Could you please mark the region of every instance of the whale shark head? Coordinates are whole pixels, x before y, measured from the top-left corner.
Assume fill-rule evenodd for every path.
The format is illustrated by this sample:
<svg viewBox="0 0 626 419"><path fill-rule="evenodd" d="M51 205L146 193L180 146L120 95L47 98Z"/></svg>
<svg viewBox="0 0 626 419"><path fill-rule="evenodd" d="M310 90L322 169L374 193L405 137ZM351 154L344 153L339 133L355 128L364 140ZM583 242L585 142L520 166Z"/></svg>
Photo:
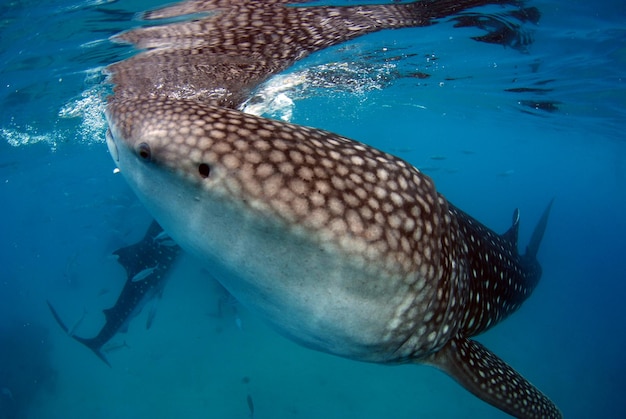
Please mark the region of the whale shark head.
<svg viewBox="0 0 626 419"><path fill-rule="evenodd" d="M324 131L270 120L222 108L205 106L189 101L152 99L112 101L107 115L111 127L107 142L118 166L144 204L178 244L204 262L229 291L292 338L317 349L358 359L375 360L406 356L400 348L406 343L415 351L429 352L446 340L457 328L446 315L451 292L440 282L454 280L454 267L449 263L450 217L446 202L436 191L431 180L406 162L365 145Z"/></svg>

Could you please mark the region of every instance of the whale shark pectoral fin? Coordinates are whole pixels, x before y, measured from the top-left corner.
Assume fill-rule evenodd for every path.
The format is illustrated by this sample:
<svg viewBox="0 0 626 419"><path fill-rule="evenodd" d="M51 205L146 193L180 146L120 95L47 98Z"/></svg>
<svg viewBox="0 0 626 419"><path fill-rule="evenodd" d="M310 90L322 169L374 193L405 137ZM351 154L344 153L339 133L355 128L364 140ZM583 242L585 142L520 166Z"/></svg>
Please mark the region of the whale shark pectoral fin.
<svg viewBox="0 0 626 419"><path fill-rule="evenodd" d="M68 328L62 320L56 310L49 301L46 301L47 304L53 316L59 325L65 333L69 335L69 330Z"/></svg>
<svg viewBox="0 0 626 419"><path fill-rule="evenodd" d="M501 359L479 343L469 339L457 338L449 341L440 351L430 356L426 363L441 369L474 395L497 408L518 418L562 418L561 413L552 401Z"/></svg>

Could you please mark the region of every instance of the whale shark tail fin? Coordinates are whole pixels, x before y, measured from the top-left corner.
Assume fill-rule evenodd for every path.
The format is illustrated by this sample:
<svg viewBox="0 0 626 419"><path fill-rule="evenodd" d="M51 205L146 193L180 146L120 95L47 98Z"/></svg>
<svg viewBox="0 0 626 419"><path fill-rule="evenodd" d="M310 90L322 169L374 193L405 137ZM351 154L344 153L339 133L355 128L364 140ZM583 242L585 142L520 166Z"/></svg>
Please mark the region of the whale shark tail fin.
<svg viewBox="0 0 626 419"><path fill-rule="evenodd" d="M94 339L81 338L81 337L73 335L72 338L86 346L108 366L112 369L112 366L104 355L101 350L101 345Z"/></svg>
<svg viewBox="0 0 626 419"><path fill-rule="evenodd" d="M552 198L544 211L535 228L531 237L531 239L526 249L525 258L535 260L542 240L544 235L548 220L549 216L554 200L554 198Z"/></svg>
<svg viewBox="0 0 626 419"><path fill-rule="evenodd" d="M110 367L112 367L109 362L101 351L101 345L94 339L88 339L79 337L75 335L71 335L68 328L65 324L52 304L48 300L46 302L53 316L63 331L77 341L81 343L93 351L104 363Z"/></svg>

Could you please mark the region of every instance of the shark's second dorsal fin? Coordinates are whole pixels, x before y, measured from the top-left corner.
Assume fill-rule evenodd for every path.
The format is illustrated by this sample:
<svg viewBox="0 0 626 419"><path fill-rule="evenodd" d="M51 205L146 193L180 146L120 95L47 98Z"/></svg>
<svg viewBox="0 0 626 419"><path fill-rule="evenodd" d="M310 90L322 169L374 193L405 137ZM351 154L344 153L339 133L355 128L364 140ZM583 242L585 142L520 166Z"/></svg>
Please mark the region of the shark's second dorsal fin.
<svg viewBox="0 0 626 419"><path fill-rule="evenodd" d="M520 211L516 208L513 213L512 221L512 225L505 233L500 236L509 243L510 243L513 248L517 251L518 247L518 235L519 229Z"/></svg>
<svg viewBox="0 0 626 419"><path fill-rule="evenodd" d="M465 388L479 398L499 409L518 418L562 418L561 413L551 400L506 363L478 342L464 338L457 338L449 341L441 350L430 356L426 363L435 366L445 372Z"/></svg>

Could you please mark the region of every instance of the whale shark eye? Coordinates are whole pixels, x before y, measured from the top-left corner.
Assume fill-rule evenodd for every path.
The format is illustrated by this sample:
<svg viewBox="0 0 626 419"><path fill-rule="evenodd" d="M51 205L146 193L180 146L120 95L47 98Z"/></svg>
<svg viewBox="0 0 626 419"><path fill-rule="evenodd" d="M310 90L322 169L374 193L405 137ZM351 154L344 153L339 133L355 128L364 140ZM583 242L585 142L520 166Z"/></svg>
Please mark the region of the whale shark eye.
<svg viewBox="0 0 626 419"><path fill-rule="evenodd" d="M151 149L148 143L142 142L137 147L137 152L140 158L144 160L149 161L151 158Z"/></svg>
<svg viewBox="0 0 626 419"><path fill-rule="evenodd" d="M201 177L204 178L208 178L210 174L210 167L209 165L205 163L201 163L198 167L198 171Z"/></svg>

